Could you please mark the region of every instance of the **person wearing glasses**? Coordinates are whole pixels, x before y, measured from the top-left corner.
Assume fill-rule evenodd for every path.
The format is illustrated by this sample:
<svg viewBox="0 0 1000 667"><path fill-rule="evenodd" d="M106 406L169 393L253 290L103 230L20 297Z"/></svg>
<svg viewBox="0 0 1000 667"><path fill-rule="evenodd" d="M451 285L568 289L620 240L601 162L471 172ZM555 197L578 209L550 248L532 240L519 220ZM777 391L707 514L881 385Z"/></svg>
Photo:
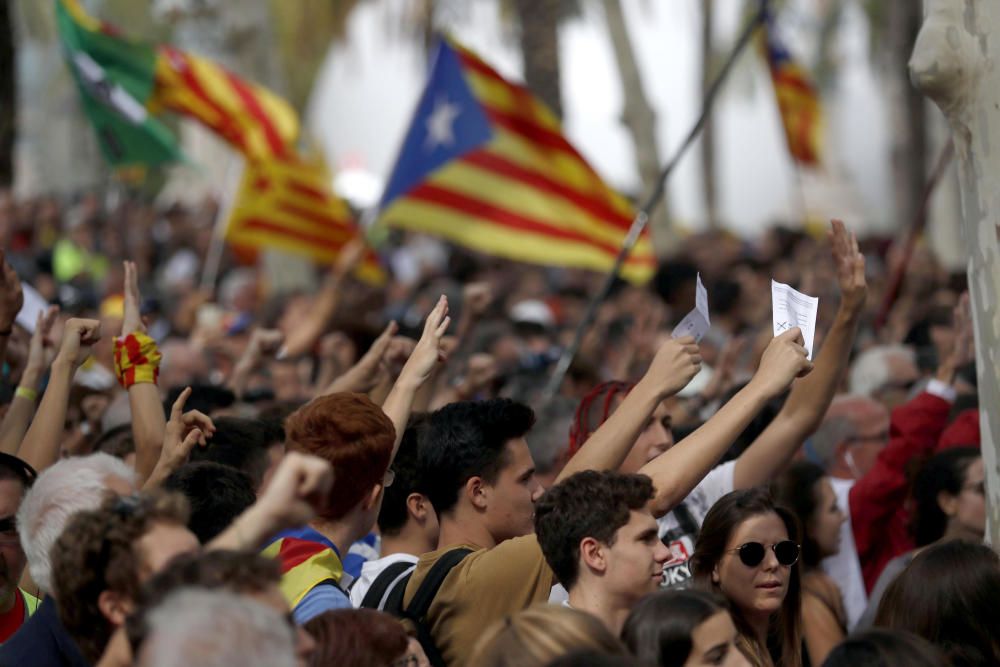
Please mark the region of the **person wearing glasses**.
<svg viewBox="0 0 1000 667"><path fill-rule="evenodd" d="M804 641L803 665L822 665L831 650L847 636L847 615L841 590L837 582L819 567L821 560L838 553L840 548L841 528L847 518L838 503L837 497L830 480L821 466L805 461L790 465L773 483L772 492L777 503L795 512L803 531L801 560L802 574L802 613Z"/></svg>
<svg viewBox="0 0 1000 667"><path fill-rule="evenodd" d="M791 511L777 505L765 489L755 488L731 492L719 500L706 515L692 558L692 567L696 585L724 596L730 602L733 620L740 635L738 645L754 667L798 667L801 663L801 573L798 565L800 550L797 519Z"/></svg>

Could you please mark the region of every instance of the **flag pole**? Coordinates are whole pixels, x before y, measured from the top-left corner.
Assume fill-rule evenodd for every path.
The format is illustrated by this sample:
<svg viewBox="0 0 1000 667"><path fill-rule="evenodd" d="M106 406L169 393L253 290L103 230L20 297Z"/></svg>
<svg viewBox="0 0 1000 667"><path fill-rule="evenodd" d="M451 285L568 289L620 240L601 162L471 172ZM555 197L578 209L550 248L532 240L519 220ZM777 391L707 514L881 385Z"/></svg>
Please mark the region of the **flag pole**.
<svg viewBox="0 0 1000 667"><path fill-rule="evenodd" d="M584 337L594 320L599 307L606 299L624 263L648 222L650 213L659 202L664 193L667 179L703 129L716 98L724 82L741 53L749 43L754 33L767 14L763 4L745 26L736 43L705 96L699 117L679 148L663 168L652 191L634 218L627 235L601 289L590 302L574 334L571 344L563 352L543 392L541 404L546 405L557 395L567 372L581 345Z"/></svg>
<svg viewBox="0 0 1000 667"><path fill-rule="evenodd" d="M225 246L225 233L227 224L236 200L236 194L244 166L244 160L231 156L227 164L223 182L222 194L213 227L213 232L202 275L200 286L202 290L214 294L217 279Z"/></svg>

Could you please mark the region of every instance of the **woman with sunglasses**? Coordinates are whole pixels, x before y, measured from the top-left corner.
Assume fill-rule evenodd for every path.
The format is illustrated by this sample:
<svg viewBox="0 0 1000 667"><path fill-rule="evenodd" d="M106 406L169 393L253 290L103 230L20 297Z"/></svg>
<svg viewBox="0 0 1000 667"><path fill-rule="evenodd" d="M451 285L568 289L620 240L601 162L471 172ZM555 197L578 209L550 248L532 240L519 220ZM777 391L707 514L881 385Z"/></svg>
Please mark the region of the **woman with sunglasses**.
<svg viewBox="0 0 1000 667"><path fill-rule="evenodd" d="M799 542L797 520L791 512L776 505L767 490L756 488L732 492L721 498L706 515L692 558L694 579L699 585L724 596L731 603L733 620L740 634L738 645L754 667L801 667Z"/></svg>
<svg viewBox="0 0 1000 667"><path fill-rule="evenodd" d="M848 620L841 590L836 581L820 568L820 560L839 553L841 529L847 517L838 505L835 491L823 468L815 464L803 461L792 464L772 484L772 493L776 502L792 510L797 517L803 533L800 564L802 573L803 664L817 666L822 664L831 650L846 638Z"/></svg>

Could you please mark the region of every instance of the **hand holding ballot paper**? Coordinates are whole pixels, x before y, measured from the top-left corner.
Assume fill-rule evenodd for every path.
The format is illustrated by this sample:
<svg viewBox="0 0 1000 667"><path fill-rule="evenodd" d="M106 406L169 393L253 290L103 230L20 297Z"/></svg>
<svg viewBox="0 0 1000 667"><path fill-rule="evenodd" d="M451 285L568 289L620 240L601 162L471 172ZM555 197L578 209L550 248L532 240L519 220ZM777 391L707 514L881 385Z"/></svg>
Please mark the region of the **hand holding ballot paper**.
<svg viewBox="0 0 1000 667"><path fill-rule="evenodd" d="M801 331L808 359L813 360L813 346L817 316L819 299L799 292L788 285L772 280L772 307L773 333L776 337L797 326Z"/></svg>
<svg viewBox="0 0 1000 667"><path fill-rule="evenodd" d="M672 339L692 335L699 344L710 328L710 322L707 292L698 273L696 287L696 306L674 329L671 334Z"/></svg>

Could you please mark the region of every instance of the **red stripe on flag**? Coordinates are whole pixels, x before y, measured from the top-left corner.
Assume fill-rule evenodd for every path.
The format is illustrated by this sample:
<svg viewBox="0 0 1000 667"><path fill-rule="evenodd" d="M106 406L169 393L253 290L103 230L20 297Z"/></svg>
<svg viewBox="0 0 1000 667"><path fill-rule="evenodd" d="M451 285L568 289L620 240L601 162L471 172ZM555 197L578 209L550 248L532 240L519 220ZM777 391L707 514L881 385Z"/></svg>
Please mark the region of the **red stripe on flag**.
<svg viewBox="0 0 1000 667"><path fill-rule="evenodd" d="M630 227L631 219L613 208L605 201L596 197L590 197L540 173L526 168L486 149L472 152L460 159L464 162L520 182L561 198L588 212L603 221L626 230Z"/></svg>
<svg viewBox="0 0 1000 667"><path fill-rule="evenodd" d="M286 573L297 566L326 549L323 544L315 542L286 537L282 538L278 554L282 574Z"/></svg>
<svg viewBox="0 0 1000 667"><path fill-rule="evenodd" d="M185 53L168 46L160 47L170 62L172 72L179 76L188 89L206 105L214 111L217 117L214 121L199 114L195 110L181 107L172 107L178 110L194 115L207 125L214 128L229 142L246 149L246 139L232 119L232 114L220 106L217 101L208 95L201 83L194 74L190 62Z"/></svg>
<svg viewBox="0 0 1000 667"><path fill-rule="evenodd" d="M293 178L288 178L286 181L287 186L290 191L296 192L312 199L325 203L330 199L330 195L319 188Z"/></svg>
<svg viewBox="0 0 1000 667"><path fill-rule="evenodd" d="M324 228L353 235L353 231L351 222L340 219L334 216L309 210L288 201L277 201L276 208L289 214Z"/></svg>
<svg viewBox="0 0 1000 667"><path fill-rule="evenodd" d="M247 218L236 226L236 230L260 231L282 236L307 244L317 246L324 250L338 252L344 247L346 241L341 241L325 236L291 229L284 225L259 218Z"/></svg>
<svg viewBox="0 0 1000 667"><path fill-rule="evenodd" d="M490 203L480 200L424 182L409 193L405 197L453 209L460 212L491 220L502 226L535 234L546 237L582 243L597 248L612 258L616 256L620 248L579 232L559 228L542 221L518 214ZM655 264L654 258L635 258L636 263Z"/></svg>
<svg viewBox="0 0 1000 667"><path fill-rule="evenodd" d="M287 147L279 134L270 117L260 104L256 94L246 83L227 70L222 69L227 79L252 116L258 121L274 154L280 156L285 154Z"/></svg>
<svg viewBox="0 0 1000 667"><path fill-rule="evenodd" d="M529 120L481 103L482 108L491 121L535 144L549 148L560 150L582 160L576 151L561 134L541 126Z"/></svg>

